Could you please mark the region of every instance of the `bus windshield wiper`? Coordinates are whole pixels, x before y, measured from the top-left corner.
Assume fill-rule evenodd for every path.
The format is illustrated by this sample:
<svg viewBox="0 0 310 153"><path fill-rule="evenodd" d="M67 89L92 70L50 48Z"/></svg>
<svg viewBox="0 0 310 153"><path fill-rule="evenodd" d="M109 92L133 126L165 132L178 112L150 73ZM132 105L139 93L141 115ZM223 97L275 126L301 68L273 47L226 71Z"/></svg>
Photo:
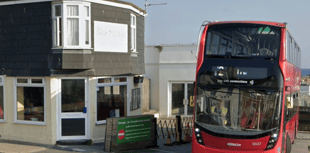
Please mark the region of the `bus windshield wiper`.
<svg viewBox="0 0 310 153"><path fill-rule="evenodd" d="M223 91L219 91L220 89L225 88L237 88L237 89L245 91L249 93L257 93L269 95L276 93L278 91L275 89L267 89L264 87L253 87L241 86L229 84L230 85L216 85L216 87L213 86L206 83L197 83L197 86L202 89L209 91L223 92L226 93ZM244 89L248 89L248 91L246 90Z"/></svg>
<svg viewBox="0 0 310 153"><path fill-rule="evenodd" d="M238 55L240 56L236 55L238 56L234 55L216 55L208 54L210 55L206 55L205 58L218 58L233 59L252 59L255 57L244 55Z"/></svg>
<svg viewBox="0 0 310 153"><path fill-rule="evenodd" d="M273 94L277 92L281 92L280 91L274 88L270 88L269 86L269 88L263 87L252 87L248 88L248 89L257 93L271 95L269 94Z"/></svg>
<svg viewBox="0 0 310 153"><path fill-rule="evenodd" d="M244 89L236 85L216 85L216 87L213 87L205 83L197 83L197 86L202 89L209 91L221 92L222 93L227 93L227 91L220 91L220 89L225 88L238 88L240 90Z"/></svg>
<svg viewBox="0 0 310 153"><path fill-rule="evenodd" d="M205 55L205 58L225 58L225 55L216 55L208 54L210 55Z"/></svg>
<svg viewBox="0 0 310 153"><path fill-rule="evenodd" d="M276 59L273 57L266 57L268 58L264 58L264 60L268 60L272 61Z"/></svg>

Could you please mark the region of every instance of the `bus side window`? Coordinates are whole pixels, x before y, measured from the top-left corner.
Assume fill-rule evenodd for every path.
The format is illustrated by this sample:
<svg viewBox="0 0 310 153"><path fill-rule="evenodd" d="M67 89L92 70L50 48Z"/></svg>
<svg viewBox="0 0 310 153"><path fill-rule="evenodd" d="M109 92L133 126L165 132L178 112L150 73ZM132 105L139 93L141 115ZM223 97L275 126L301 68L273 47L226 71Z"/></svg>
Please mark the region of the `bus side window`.
<svg viewBox="0 0 310 153"><path fill-rule="evenodd" d="M290 96L286 95L285 97L285 101L284 106L285 104L284 109L284 123L286 123L287 122L289 118L288 117L288 108L287 107L288 103L287 105L288 101L288 97Z"/></svg>
<svg viewBox="0 0 310 153"><path fill-rule="evenodd" d="M293 63L293 49L294 51L293 47L294 48L293 44L293 40L291 36L290 39L290 51L289 49L290 53L290 61L288 62Z"/></svg>
<svg viewBox="0 0 310 153"><path fill-rule="evenodd" d="M289 58L289 53L290 45L289 41L290 43L289 39L289 35L287 32L286 40L287 38L286 47L286 59L287 61L291 60Z"/></svg>

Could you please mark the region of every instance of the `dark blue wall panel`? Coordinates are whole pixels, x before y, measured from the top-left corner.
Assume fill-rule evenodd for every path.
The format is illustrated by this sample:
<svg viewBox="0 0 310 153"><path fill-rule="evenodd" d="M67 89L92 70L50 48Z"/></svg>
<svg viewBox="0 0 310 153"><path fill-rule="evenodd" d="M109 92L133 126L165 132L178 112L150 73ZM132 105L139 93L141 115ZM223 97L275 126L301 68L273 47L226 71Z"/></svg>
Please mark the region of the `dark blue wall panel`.
<svg viewBox="0 0 310 153"><path fill-rule="evenodd" d="M50 67L48 63L51 62L48 58L51 54L51 40L52 36L51 21L51 2L42 2L38 3L33 3L12 5L8 5L0 6L0 70L0 74L6 74L9 76L50 76Z"/></svg>

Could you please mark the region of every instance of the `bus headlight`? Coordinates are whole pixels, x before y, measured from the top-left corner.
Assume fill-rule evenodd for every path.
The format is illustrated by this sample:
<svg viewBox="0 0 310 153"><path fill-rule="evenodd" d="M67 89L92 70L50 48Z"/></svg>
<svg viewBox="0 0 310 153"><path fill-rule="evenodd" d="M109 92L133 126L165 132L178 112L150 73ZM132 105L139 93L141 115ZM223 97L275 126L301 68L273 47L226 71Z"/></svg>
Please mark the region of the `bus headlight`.
<svg viewBox="0 0 310 153"><path fill-rule="evenodd" d="M195 130L195 135L196 139L199 144L204 145L201 133L200 129L196 127Z"/></svg>
<svg viewBox="0 0 310 153"><path fill-rule="evenodd" d="M278 139L279 135L279 129L275 129L277 130L272 131L270 137L270 138L267 145L266 150L272 149L275 145Z"/></svg>

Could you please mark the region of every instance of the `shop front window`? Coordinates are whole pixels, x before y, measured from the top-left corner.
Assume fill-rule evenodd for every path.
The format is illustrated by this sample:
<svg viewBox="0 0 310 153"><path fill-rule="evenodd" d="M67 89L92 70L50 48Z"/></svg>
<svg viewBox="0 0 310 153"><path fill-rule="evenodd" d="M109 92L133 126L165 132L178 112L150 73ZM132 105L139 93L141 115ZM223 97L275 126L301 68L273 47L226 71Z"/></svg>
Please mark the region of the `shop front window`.
<svg viewBox="0 0 310 153"><path fill-rule="evenodd" d="M127 102L127 81L126 83L127 78L111 78L105 79L107 78L103 79L98 79L97 92L97 123L106 123L106 119L109 118L117 117L121 117L125 116L125 110ZM101 81L103 80L111 80L106 82L108 82L109 83L104 83L107 81ZM123 81L118 81L120 80L125 80Z"/></svg>
<svg viewBox="0 0 310 153"><path fill-rule="evenodd" d="M36 79L36 82L32 79L17 79L16 84L16 116L17 122L24 122L22 121L37 123L43 122L45 121L44 114L45 103L44 96L44 88L43 79ZM33 83L30 82L32 81Z"/></svg>

